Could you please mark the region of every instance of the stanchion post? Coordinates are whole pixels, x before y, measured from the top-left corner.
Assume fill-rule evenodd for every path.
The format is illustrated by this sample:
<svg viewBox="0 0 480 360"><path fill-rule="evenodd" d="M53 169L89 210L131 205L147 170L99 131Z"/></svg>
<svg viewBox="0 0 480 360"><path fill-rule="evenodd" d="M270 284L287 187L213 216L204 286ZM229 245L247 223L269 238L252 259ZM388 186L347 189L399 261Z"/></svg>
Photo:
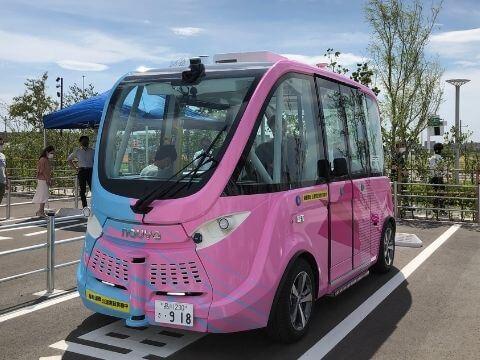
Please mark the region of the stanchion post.
<svg viewBox="0 0 480 360"><path fill-rule="evenodd" d="M78 209L79 199L79 185L78 176L75 176L74 181L74 194L75 208Z"/></svg>
<svg viewBox="0 0 480 360"><path fill-rule="evenodd" d="M394 199L394 214L395 218L398 218L398 186L397 181L394 181L393 184L394 196L393 201Z"/></svg>
<svg viewBox="0 0 480 360"><path fill-rule="evenodd" d="M55 210L46 210L47 220L47 294L51 294L54 292L55 272Z"/></svg>
<svg viewBox="0 0 480 360"><path fill-rule="evenodd" d="M7 180L8 189L7 190L7 196L6 213L6 219L10 219L11 215L11 184L10 180Z"/></svg>

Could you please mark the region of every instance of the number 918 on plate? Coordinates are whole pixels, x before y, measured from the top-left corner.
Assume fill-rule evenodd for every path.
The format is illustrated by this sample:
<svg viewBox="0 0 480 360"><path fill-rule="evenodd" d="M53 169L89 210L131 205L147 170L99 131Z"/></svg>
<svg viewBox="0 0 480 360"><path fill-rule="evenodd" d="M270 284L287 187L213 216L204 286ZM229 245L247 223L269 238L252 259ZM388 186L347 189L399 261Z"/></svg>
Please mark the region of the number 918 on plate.
<svg viewBox="0 0 480 360"><path fill-rule="evenodd" d="M193 304L155 300L155 322L170 324L193 327Z"/></svg>

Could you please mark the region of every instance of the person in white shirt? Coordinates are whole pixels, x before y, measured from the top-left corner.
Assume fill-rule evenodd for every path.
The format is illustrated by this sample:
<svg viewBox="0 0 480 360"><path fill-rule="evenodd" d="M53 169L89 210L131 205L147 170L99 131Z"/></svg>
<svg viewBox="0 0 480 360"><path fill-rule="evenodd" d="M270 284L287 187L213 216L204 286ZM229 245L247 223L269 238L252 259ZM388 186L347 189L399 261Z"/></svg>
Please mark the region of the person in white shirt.
<svg viewBox="0 0 480 360"><path fill-rule="evenodd" d="M193 164L195 168L200 162L203 158L201 155L205 153L208 149L210 145L210 141L207 137L203 137L200 141L200 143L201 149L195 153L193 158L194 160ZM205 171L209 169L211 167L212 163L211 161L205 161L202 165L198 170L201 171Z"/></svg>
<svg viewBox="0 0 480 360"><path fill-rule="evenodd" d="M80 148L76 149L68 156L67 160L71 167L77 171L77 175L79 183L80 191L80 195L82 203L83 208L87 207L86 192L86 188L87 182L91 191L91 185L94 155L94 150L89 147L89 137L84 135L79 138ZM73 159L77 159L77 164L74 163Z"/></svg>
<svg viewBox="0 0 480 360"><path fill-rule="evenodd" d="M443 158L441 154L443 149L443 144L437 142L434 146L434 153L429 159L430 179L429 183L434 185L433 189L435 196L433 203L435 208L443 208L444 206L443 195L443 191L445 187L440 185L444 184L443 173Z"/></svg>
<svg viewBox="0 0 480 360"><path fill-rule="evenodd" d="M153 163L147 166L140 172L140 176L147 177L154 177L161 178L165 180L170 178L173 174L173 164L177 158L177 153L174 145L160 145L157 149Z"/></svg>

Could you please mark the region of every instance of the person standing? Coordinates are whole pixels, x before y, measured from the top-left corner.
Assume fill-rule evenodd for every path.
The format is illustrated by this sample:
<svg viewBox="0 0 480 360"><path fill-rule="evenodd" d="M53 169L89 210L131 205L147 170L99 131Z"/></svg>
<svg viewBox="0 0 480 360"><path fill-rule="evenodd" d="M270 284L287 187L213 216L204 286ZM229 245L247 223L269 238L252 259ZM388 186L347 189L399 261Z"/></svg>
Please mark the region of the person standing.
<svg viewBox="0 0 480 360"><path fill-rule="evenodd" d="M77 171L77 175L79 184L80 192L80 196L82 203L83 208L87 207L86 191L86 187L87 183L91 192L91 186L93 166L94 154L94 150L89 147L89 137L84 135L79 138L80 148L76 149L68 156L67 160L71 167ZM76 166L73 160L76 159L78 164Z"/></svg>
<svg viewBox="0 0 480 360"><path fill-rule="evenodd" d="M430 179L429 183L433 185L434 198L433 203L434 208L443 208L444 206L443 192L445 188L444 184L443 173L443 158L441 154L443 149L443 144L439 143L436 143L433 148L435 153L429 158Z"/></svg>
<svg viewBox="0 0 480 360"><path fill-rule="evenodd" d="M8 180L6 170L6 158L3 152L4 145L4 141L3 138L0 138L0 203L2 202L6 189L8 189Z"/></svg>
<svg viewBox="0 0 480 360"><path fill-rule="evenodd" d="M37 166L37 186L35 194L32 201L35 204L39 204L39 208L37 212L36 211L36 216L45 216L45 205L48 200L49 196L49 188L52 184L52 169L50 161L54 158L54 146L47 146L42 152L38 161Z"/></svg>

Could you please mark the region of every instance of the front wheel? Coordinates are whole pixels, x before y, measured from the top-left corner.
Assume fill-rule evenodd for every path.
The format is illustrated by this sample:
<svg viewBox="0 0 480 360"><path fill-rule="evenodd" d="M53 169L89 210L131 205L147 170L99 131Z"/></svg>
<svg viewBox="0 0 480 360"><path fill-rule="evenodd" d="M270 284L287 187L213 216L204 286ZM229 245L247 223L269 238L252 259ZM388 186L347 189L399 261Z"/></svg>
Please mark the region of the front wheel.
<svg viewBox="0 0 480 360"><path fill-rule="evenodd" d="M269 335L273 340L286 343L291 343L300 339L307 331L309 326L314 305L315 295L315 286L313 272L309 264L303 258L296 261L290 272L287 274L282 286L277 295L277 300L271 311L270 318L267 327L267 331Z"/></svg>
<svg viewBox="0 0 480 360"><path fill-rule="evenodd" d="M394 257L395 253L395 230L394 226L390 220L385 226L382 232L382 236L380 241L378 257L376 264L372 268L374 272L381 273L385 273L389 271L393 266Z"/></svg>

